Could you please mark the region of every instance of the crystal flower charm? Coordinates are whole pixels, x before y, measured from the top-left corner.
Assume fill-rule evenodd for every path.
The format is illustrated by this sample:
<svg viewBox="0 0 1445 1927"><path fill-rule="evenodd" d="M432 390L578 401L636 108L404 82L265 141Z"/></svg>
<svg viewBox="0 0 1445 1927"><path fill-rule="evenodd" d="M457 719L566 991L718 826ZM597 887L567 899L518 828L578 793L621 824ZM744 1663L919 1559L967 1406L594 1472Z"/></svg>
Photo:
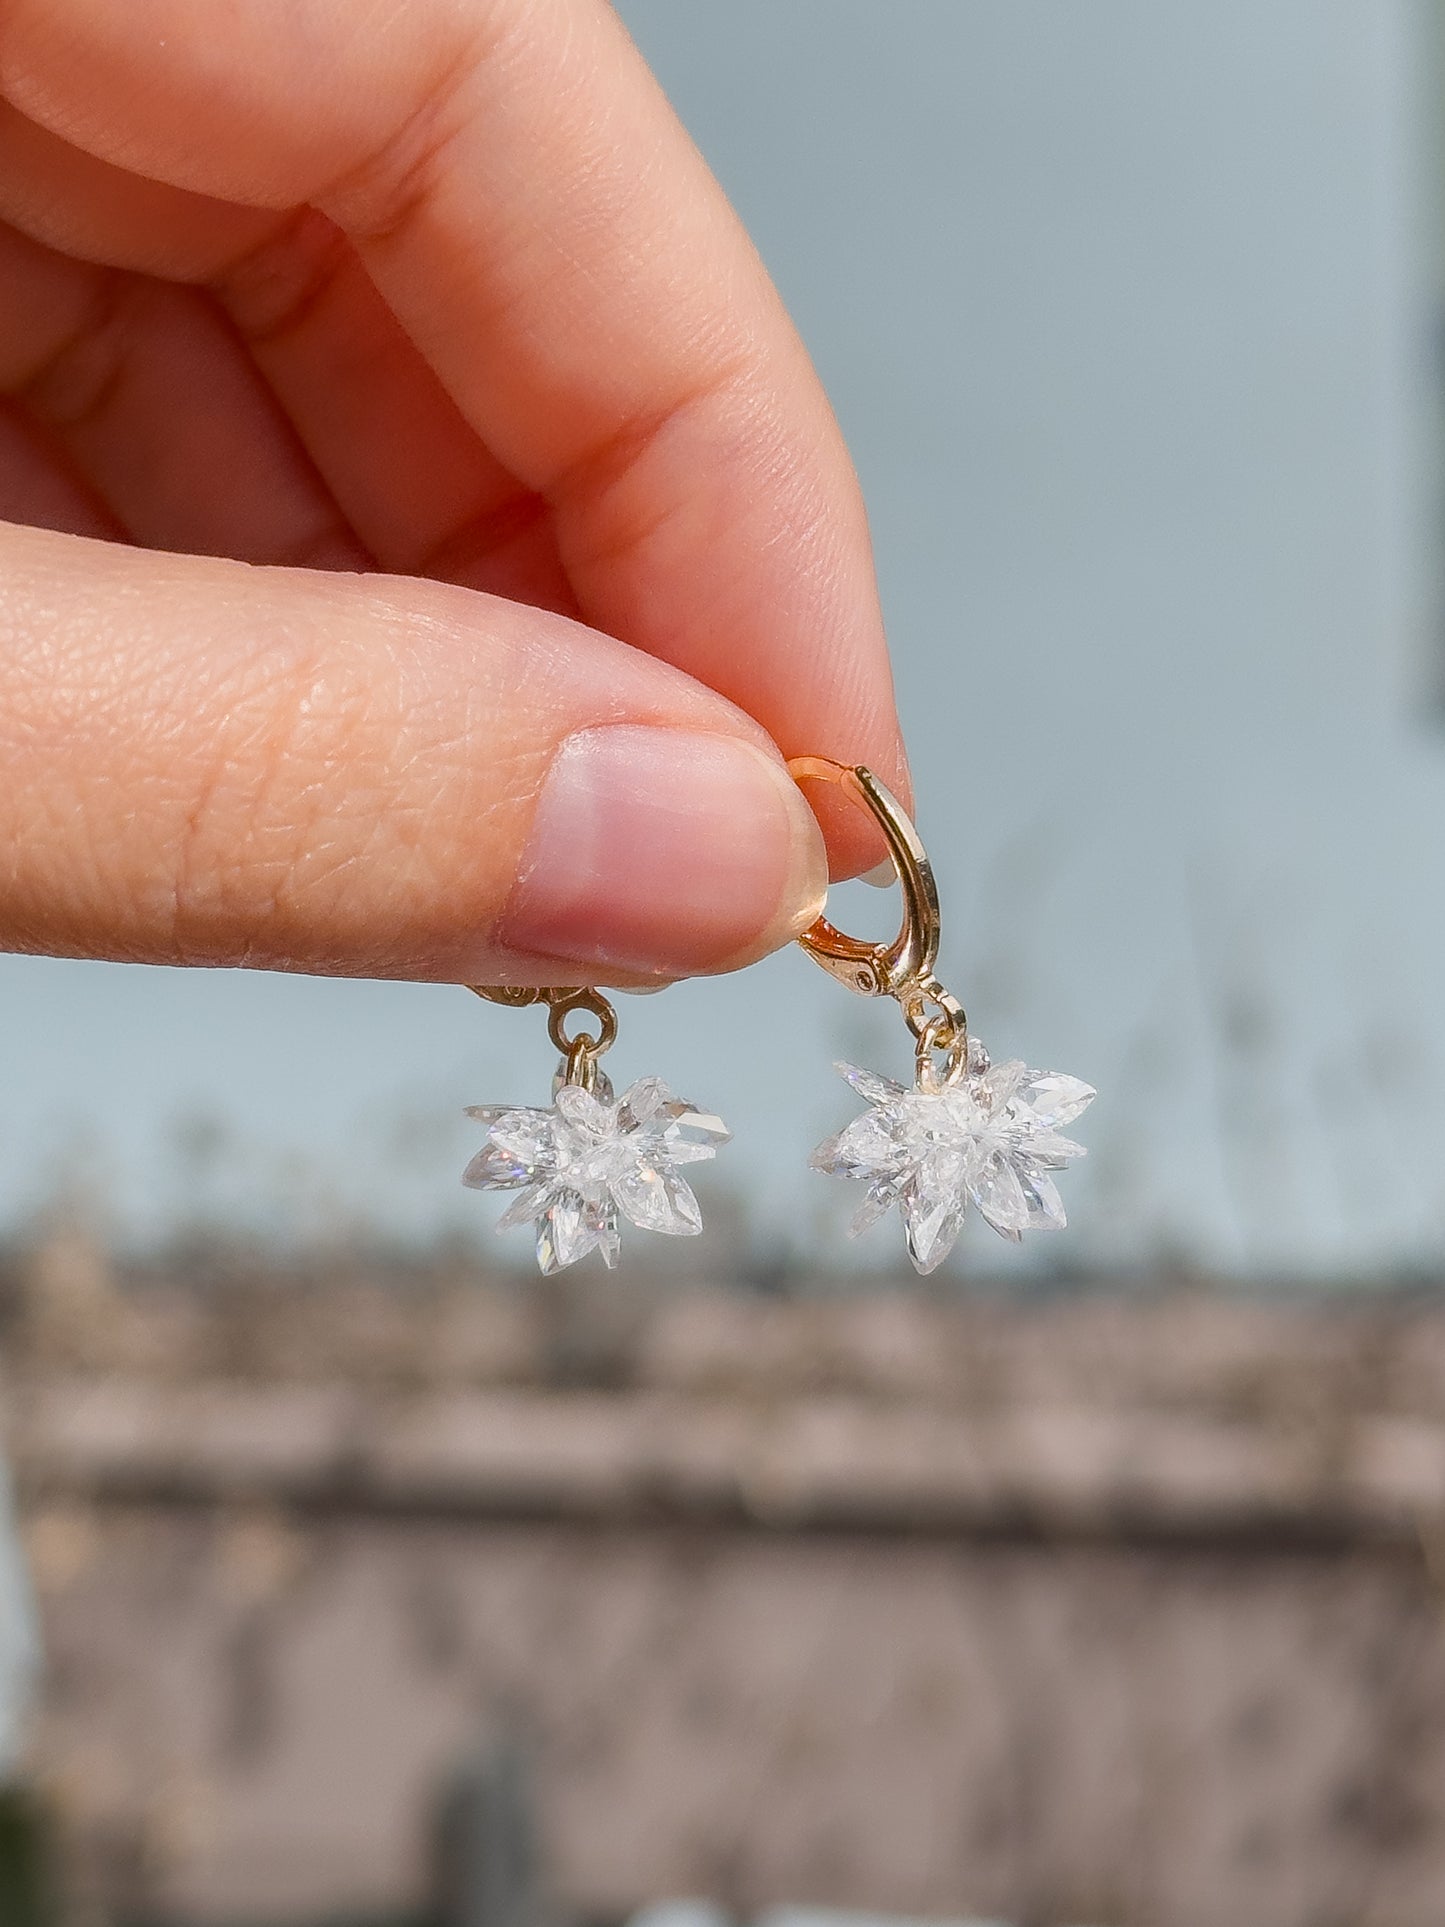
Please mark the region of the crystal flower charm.
<svg viewBox="0 0 1445 1927"><path fill-rule="evenodd" d="M947 1256L959 1234L970 1202L1000 1235L1017 1243L1025 1230L1064 1228L1066 1216L1052 1175L1085 1149L1059 1133L1091 1103L1096 1091L1075 1077L1029 1070L1020 1060L991 1066L985 1052L971 1039L965 1064L946 1079L921 1079L914 1089L844 1063L836 1068L872 1108L816 1148L811 1167L831 1176L862 1180L869 1187L848 1231L856 1237L896 1203L903 1217L910 1260L919 1273L931 1273Z"/></svg>
<svg viewBox="0 0 1445 1927"><path fill-rule="evenodd" d="M496 1225L499 1232L523 1224L535 1225L537 1261L543 1274L551 1275L597 1249L609 1268L616 1265L620 1246L619 1213L640 1228L669 1235L696 1235L703 1227L698 1203L679 1167L711 1159L731 1135L720 1119L675 1096L660 1078L645 1076L614 1100L604 1078L592 1092L573 1082L561 1082L550 1108L487 1106L470 1108L467 1114L486 1126L486 1143L466 1167L462 1182L470 1188L518 1192Z"/></svg>

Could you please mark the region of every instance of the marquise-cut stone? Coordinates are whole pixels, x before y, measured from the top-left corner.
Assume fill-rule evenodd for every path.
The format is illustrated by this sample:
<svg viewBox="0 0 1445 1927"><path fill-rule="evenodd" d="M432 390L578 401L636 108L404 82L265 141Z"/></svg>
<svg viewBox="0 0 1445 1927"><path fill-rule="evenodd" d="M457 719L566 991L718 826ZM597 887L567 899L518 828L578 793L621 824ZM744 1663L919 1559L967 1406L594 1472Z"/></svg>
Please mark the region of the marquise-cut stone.
<svg viewBox="0 0 1445 1927"><path fill-rule="evenodd" d="M655 1163L637 1165L614 1180L613 1190L617 1203L628 1218L641 1228L666 1235L696 1235L702 1229L700 1209L690 1187L678 1175Z"/></svg>
<svg viewBox="0 0 1445 1927"><path fill-rule="evenodd" d="M1055 1131L1068 1124L1080 1115L1096 1095L1095 1090L1082 1080L1062 1074L1035 1074L1030 1075L1018 1090L1018 1102L1029 1110L1041 1130Z"/></svg>
<svg viewBox="0 0 1445 1927"><path fill-rule="evenodd" d="M463 1174L462 1184L479 1189L509 1189L531 1182L536 1168L514 1150L495 1142L490 1142L470 1160Z"/></svg>
<svg viewBox="0 0 1445 1927"><path fill-rule="evenodd" d="M604 1261L610 1266L615 1263L618 1244L614 1214L609 1207L570 1191L563 1194L544 1215L537 1226L537 1257L542 1273L549 1275L577 1261L594 1249L601 1248Z"/></svg>
<svg viewBox="0 0 1445 1927"><path fill-rule="evenodd" d="M962 1192L934 1190L919 1178L905 1185L902 1194L907 1246L914 1266L922 1274L928 1275L946 1258L961 1229L966 1205Z"/></svg>
<svg viewBox="0 0 1445 1927"><path fill-rule="evenodd" d="M988 1223L1003 1236L1017 1240L1029 1222L1029 1204L1014 1163L996 1150L977 1172L968 1187L969 1194Z"/></svg>
<svg viewBox="0 0 1445 1927"><path fill-rule="evenodd" d="M906 1087L882 1075L841 1061L836 1067L845 1080L866 1099L877 1104L887 1104L905 1095Z"/></svg>
<svg viewBox="0 0 1445 1927"><path fill-rule="evenodd" d="M536 1114L529 1110L511 1109L489 1127L488 1142L534 1174L546 1173L555 1164L551 1135L539 1126Z"/></svg>
<svg viewBox="0 0 1445 1927"><path fill-rule="evenodd" d="M870 1184L848 1228L848 1236L856 1238L886 1213L898 1199L900 1186L889 1179L877 1179Z"/></svg>
<svg viewBox="0 0 1445 1927"><path fill-rule="evenodd" d="M1046 1170L1031 1165L1027 1167L1021 1159L1019 1174L1027 1203L1029 1216L1027 1228L1063 1229L1066 1225L1066 1216L1058 1188Z"/></svg>
<svg viewBox="0 0 1445 1927"><path fill-rule="evenodd" d="M625 1092L617 1107L618 1123L623 1132L631 1132L648 1123L663 1109L675 1100L663 1080L653 1075L638 1080Z"/></svg>
<svg viewBox="0 0 1445 1927"><path fill-rule="evenodd" d="M907 1153L886 1113L875 1108L854 1119L841 1131L816 1148L810 1161L813 1167L830 1175L868 1178L905 1161Z"/></svg>
<svg viewBox="0 0 1445 1927"><path fill-rule="evenodd" d="M669 1155L678 1161L696 1161L697 1157L711 1157L723 1145L731 1140L731 1133L719 1116L681 1106L681 1100L675 1100L668 1108L669 1121L664 1134L669 1146ZM678 1147L686 1147L690 1155L686 1160L678 1157Z"/></svg>
<svg viewBox="0 0 1445 1927"><path fill-rule="evenodd" d="M549 1183L540 1183L529 1187L518 1195L501 1215L495 1228L500 1232L522 1225L534 1225L547 1213L558 1194L556 1188Z"/></svg>

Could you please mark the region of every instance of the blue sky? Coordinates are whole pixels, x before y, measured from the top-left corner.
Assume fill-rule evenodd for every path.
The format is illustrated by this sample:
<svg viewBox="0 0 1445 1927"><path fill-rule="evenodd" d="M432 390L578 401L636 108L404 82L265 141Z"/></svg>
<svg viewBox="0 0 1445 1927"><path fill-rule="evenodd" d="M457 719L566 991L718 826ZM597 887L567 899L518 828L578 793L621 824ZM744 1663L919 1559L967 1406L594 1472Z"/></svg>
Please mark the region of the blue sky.
<svg viewBox="0 0 1445 1927"><path fill-rule="evenodd" d="M1161 8L1147 0L788 0L627 0L622 11L756 236L834 395L868 495L927 840L945 893L944 967L991 1046L1091 1078L1103 1092L1082 1130L1096 1155L1070 1178L1071 1254L1097 1264L1179 1256L1232 1269L1330 1270L1437 1259L1445 1229L1441 844L1445 831L1445 724L1429 695L1445 640L1427 624L1432 416L1420 345L1431 321L1420 236L1429 209L1403 4L1271 0ZM98 1192L116 1223L152 1233L198 1211L302 1229L358 1218L417 1236L486 1227L493 1207L458 1188L467 1102L540 1099L552 1068L536 1016L486 1009L460 990L176 972L0 959L0 1223L19 1223L61 1182ZM623 1003L618 1075L654 1070L724 1113L737 1135L722 1164L765 1234L836 1250L844 1193L803 1170L808 1148L852 1103L827 1066L840 1049L902 1072L909 1042L896 1018L847 997L795 952L737 978ZM864 1255L891 1258L890 1226Z"/></svg>

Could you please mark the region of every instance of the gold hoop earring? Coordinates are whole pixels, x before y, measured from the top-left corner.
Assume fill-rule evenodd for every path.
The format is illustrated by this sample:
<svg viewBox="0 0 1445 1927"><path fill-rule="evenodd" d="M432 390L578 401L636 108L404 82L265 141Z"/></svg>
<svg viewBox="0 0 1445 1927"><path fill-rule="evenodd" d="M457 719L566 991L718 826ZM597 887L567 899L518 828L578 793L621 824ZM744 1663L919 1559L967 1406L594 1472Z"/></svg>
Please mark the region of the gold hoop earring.
<svg viewBox="0 0 1445 1927"><path fill-rule="evenodd" d="M969 1030L963 1006L934 974L941 932L939 900L931 865L917 831L899 803L869 769L809 756L788 763L795 780L833 783L874 819L884 835L903 895L904 913L899 935L887 945L849 937L822 915L797 940L817 964L857 994L895 998L915 1042L915 1074L912 1088L846 1063L836 1067L871 1108L816 1148L809 1163L825 1175L863 1181L868 1188L848 1230L855 1237L898 1204L911 1261L920 1274L935 1270L956 1243L970 1202L1000 1236L1017 1243L1025 1230L1064 1228L1065 1212L1052 1174L1083 1154L1085 1148L1060 1134L1095 1098L1094 1088L1073 1077L1031 1070L1017 1059L996 1066Z"/></svg>

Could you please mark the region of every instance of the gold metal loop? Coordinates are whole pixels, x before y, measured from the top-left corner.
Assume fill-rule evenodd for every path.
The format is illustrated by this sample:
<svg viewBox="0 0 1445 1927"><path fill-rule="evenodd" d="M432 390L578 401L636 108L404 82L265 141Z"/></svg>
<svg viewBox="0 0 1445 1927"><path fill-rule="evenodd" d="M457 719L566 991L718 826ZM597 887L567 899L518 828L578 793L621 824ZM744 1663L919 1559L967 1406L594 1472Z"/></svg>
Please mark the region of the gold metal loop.
<svg viewBox="0 0 1445 1927"><path fill-rule="evenodd" d="M966 1029L966 1017L959 1000L943 987L935 977L930 976L904 988L899 999L905 1020L916 1039L922 1044L926 1035L930 1039L929 1048L951 1048Z"/></svg>
<svg viewBox="0 0 1445 1927"><path fill-rule="evenodd" d="M926 1090L936 1090L955 1081L966 1069L968 1058L968 1036L965 1016L954 999L943 993L952 1010L942 1009L918 1026L905 1009L916 1038L915 1056L918 1086ZM936 1053L943 1053L944 1060L941 1072L935 1060Z"/></svg>
<svg viewBox="0 0 1445 1927"><path fill-rule="evenodd" d="M821 915L797 940L827 973L860 995L906 997L910 990L931 981L939 943L940 915L936 885L929 860L912 822L889 791L866 767L842 765L820 757L792 758L787 767L796 781L815 780L833 783L874 818L883 833L903 895L903 924L894 942L886 944L849 937Z"/></svg>
<svg viewBox="0 0 1445 1927"><path fill-rule="evenodd" d="M591 1091L598 1083L597 1061L615 1042L618 1027L616 1013L610 1002L595 988L579 986L516 987L468 985L469 989L484 999L513 1009L543 1004L548 1008L548 1036L565 1061L565 1081ZM575 1014L593 1018L597 1027L594 1034L585 1029L569 1036L566 1021Z"/></svg>
<svg viewBox="0 0 1445 1927"><path fill-rule="evenodd" d="M548 1035L555 1047L571 1062L574 1052L582 1052L592 1058L600 1057L610 1048L617 1035L617 1017L609 1001L594 989L584 988L556 992L546 995L549 1003ZM567 1019L575 1013L589 1016L597 1022L598 1030L595 1036L583 1031L574 1036L567 1035Z"/></svg>

